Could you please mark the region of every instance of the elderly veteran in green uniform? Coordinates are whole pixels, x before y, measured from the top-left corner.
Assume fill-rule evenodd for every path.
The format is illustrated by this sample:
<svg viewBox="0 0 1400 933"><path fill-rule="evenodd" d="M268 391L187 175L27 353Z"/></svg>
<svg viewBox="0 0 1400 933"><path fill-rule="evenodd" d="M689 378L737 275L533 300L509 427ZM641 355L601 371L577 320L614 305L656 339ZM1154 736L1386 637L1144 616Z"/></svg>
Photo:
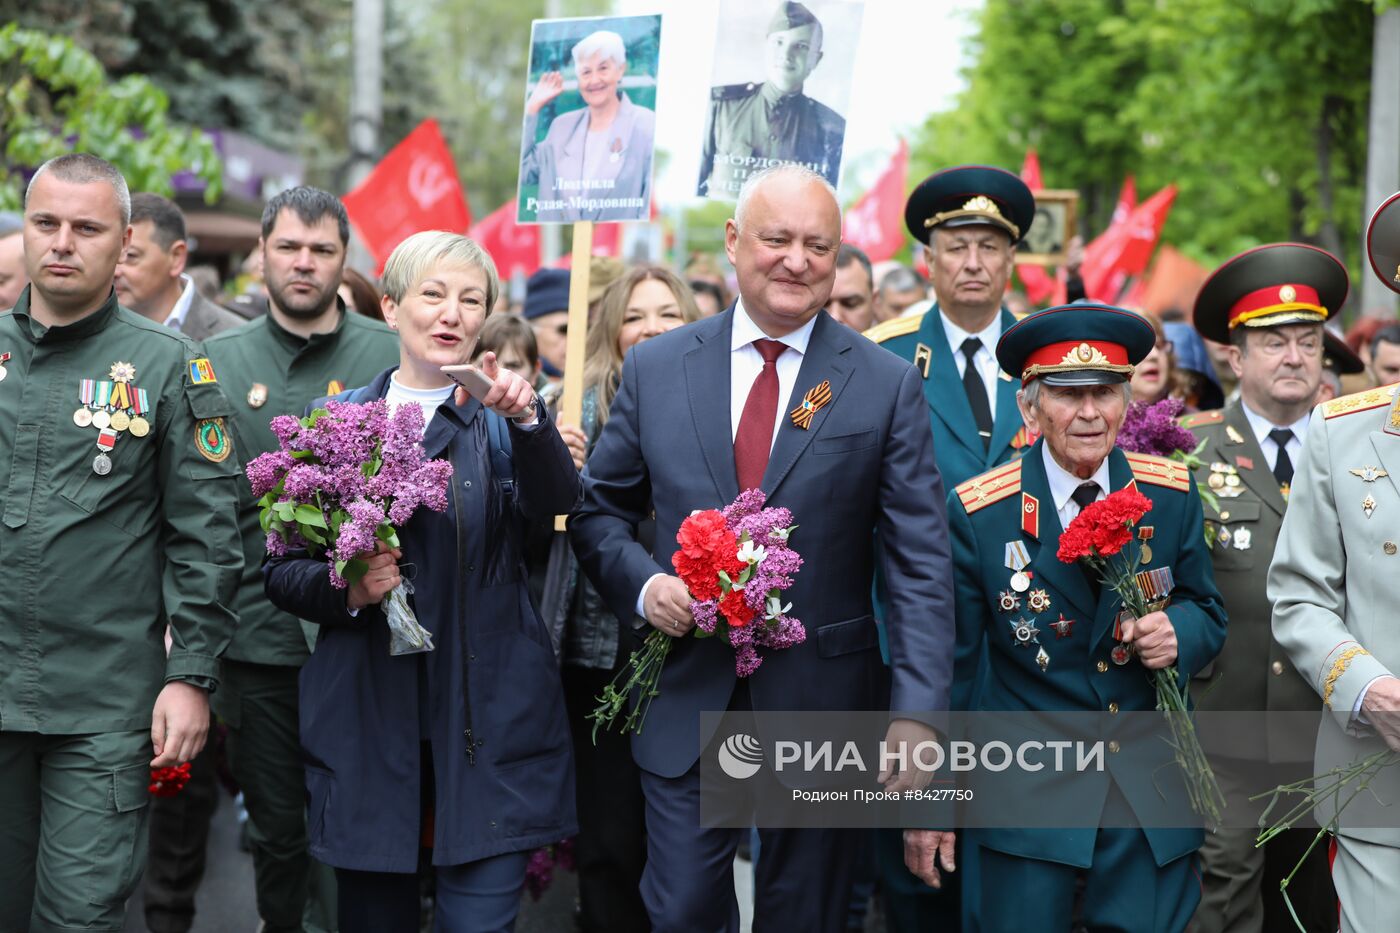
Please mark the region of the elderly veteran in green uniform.
<svg viewBox="0 0 1400 933"><path fill-rule="evenodd" d="M865 335L916 366L922 376L939 470L951 487L1023 453L1030 444L1015 398L1019 384L1001 369L993 352L1001 335L1016 319L1001 304L1014 263L1014 247L1036 218L1033 194L1018 176L997 168L971 165L945 169L924 180L909 197L905 211L906 227L924 246L937 301L924 314L890 319L868 330ZM877 845L890 925L894 933L923 930L935 925L957 924L959 885L976 874L976 868L964 854L960 874L949 877L937 892L912 877L904 866L899 833L877 831ZM883 578L877 578L877 611L883 607Z"/></svg>
<svg viewBox="0 0 1400 933"><path fill-rule="evenodd" d="M1017 320L1001 305L1014 264L1015 247L1035 219L1035 199L1018 176L996 167L969 165L943 170L924 180L909 197L905 211L906 229L924 245L936 301L923 315L891 319L868 330L866 336L914 364L923 376L940 471L952 486L1023 453L1029 441L1016 401L1019 383L999 365L994 352L999 338Z"/></svg>
<svg viewBox="0 0 1400 933"><path fill-rule="evenodd" d="M790 0L780 3L767 27L764 51L766 81L713 87L703 146L697 195L735 200L747 176L773 164L797 162L824 176L834 187L838 181L846 122L837 112L802 93L804 82L822 59L823 29L820 22L804 4Z"/></svg>
<svg viewBox="0 0 1400 933"><path fill-rule="evenodd" d="M382 322L346 311L337 296L350 234L344 205L330 192L299 186L277 194L264 207L260 245L269 300L269 314L237 329L210 337L204 345L239 413L235 428L243 462L279 446L268 424L278 414L302 415L310 401L366 382L399 359L398 337ZM265 598L261 570L266 538L259 525L258 508L246 482L241 484L238 517L245 563L236 602L240 623L226 655L224 685L214 707L229 726L229 760L249 810L258 909L268 931L301 930L312 870L307 839L302 761L298 732L298 673L309 655L307 638L296 618L276 608ZM328 871L314 878L321 887L334 882ZM334 903L334 895L322 889L317 899Z"/></svg>
<svg viewBox="0 0 1400 933"><path fill-rule="evenodd" d="M957 633L954 692L968 692L978 666L987 666L975 704L963 698L956 708L1008 711L1071 711L1114 714L1154 711L1157 698L1146 671L1176 666L1183 680L1207 667L1224 642L1226 623L1203 538L1200 498L1187 469L1176 461L1119 451L1114 445L1128 405L1128 377L1155 344L1155 331L1142 317L1122 309L1086 304L1048 309L1010 326L997 345L1001 367L1020 376L1019 406L1027 422L1042 435L1026 456L960 484L948 498L955 570ZM1076 912L1076 881L1083 881L1080 918L1090 930L1177 931L1184 929L1199 899L1194 855L1204 836L1200 828L1159 828L1158 813L1186 811L1185 789L1169 746L1154 739L1107 743L1106 768L1073 775L1078 829L967 829L964 840L978 863L979 878L964 881L964 917L984 930L1069 931ZM1141 569L1170 568L1175 578L1169 607L1123 623L1114 640L1119 601L1108 587L1097 592L1080 567L1060 562L1056 554L1061 534L1083 507L1129 485L1153 501L1153 508L1137 527L1152 542ZM914 873L924 875L932 858L921 831L907 832L906 856ZM977 808L999 806L978 793L968 823L977 826Z"/></svg>
<svg viewBox="0 0 1400 933"><path fill-rule="evenodd" d="M1400 751L1400 634L1394 622L1400 589L1400 393L1391 385L1331 400L1315 409L1300 458L1268 580L1268 597L1273 604L1273 635L1326 709L1317 739L1313 769L1318 774L1388 749ZM1400 884L1400 767L1383 768L1339 816L1332 876L1340 904L1342 933L1393 929ZM1366 239L1373 269L1392 289L1400 262L1400 194L1376 210ZM1333 805L1324 800L1316 814L1324 823L1334 817Z"/></svg>
<svg viewBox="0 0 1400 933"><path fill-rule="evenodd" d="M23 236L29 284L11 312L0 315L0 488L4 489L0 552L8 572L0 584L0 871L0 931L122 930L125 906L145 862L150 770L189 761L202 749L209 726L208 695L219 683L219 661L236 623L230 607L241 561L233 518L239 479L226 419L233 413L213 369L188 338L119 306L111 282L129 235L129 191L119 171L99 158L74 152L41 165L26 193Z"/></svg>
<svg viewBox="0 0 1400 933"><path fill-rule="evenodd" d="M1200 711L1315 712L1318 696L1294 669L1270 631L1272 606L1264 591L1267 576L1322 375L1325 319L1336 313L1348 292L1348 276L1342 263L1321 248L1281 242L1252 249L1229 260L1213 273L1199 293L1192 318L1204 338L1227 345L1227 359L1239 386L1238 398L1221 410L1190 415L1182 421L1203 444L1195 480L1216 496L1204 509L1216 579L1230 617L1230 636L1214 664L1195 679L1192 692ZM1315 833L1299 827L1257 849L1257 821L1262 805L1246 798L1269 787L1311 777L1314 734L1301 735L1296 717L1264 718L1262 729L1204 730L1203 741L1232 810L1227 824L1207 835L1202 851L1202 900L1192 926L1203 933L1244 932L1288 929L1292 920L1277 884L1293 870ZM1335 903L1325 849L1317 846L1290 885L1290 895L1307 930L1335 929Z"/></svg>

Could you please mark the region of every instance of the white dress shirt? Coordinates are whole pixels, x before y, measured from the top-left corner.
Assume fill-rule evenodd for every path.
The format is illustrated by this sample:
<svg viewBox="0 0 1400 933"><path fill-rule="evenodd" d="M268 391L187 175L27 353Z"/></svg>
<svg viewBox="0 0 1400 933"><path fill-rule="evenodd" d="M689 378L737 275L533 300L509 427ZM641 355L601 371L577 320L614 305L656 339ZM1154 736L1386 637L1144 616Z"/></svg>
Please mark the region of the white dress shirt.
<svg viewBox="0 0 1400 933"><path fill-rule="evenodd" d="M399 407L406 404L416 404L421 408L423 415L424 435L439 406L453 394L454 386L451 382L445 386L426 389L407 387L399 381L397 373L392 373L385 398L391 413L396 413Z"/></svg>
<svg viewBox="0 0 1400 933"><path fill-rule="evenodd" d="M730 395L731 438L735 438L749 394L764 365L763 357L752 343L759 339L775 339L789 347L778 358L775 364L779 385L778 401L771 444L776 441L782 421L791 408L790 403L801 365L815 325L815 316L798 329L782 337L769 337L750 318L740 297L736 302L731 328ZM638 615L644 616L645 596L652 582L665 573L656 573L645 582L637 598L636 609Z"/></svg>
<svg viewBox="0 0 1400 933"><path fill-rule="evenodd" d="M1096 501L1105 498L1109 491L1110 475L1108 458L1105 458L1093 475L1087 479L1082 479L1066 471L1055 461L1048 445L1043 445L1042 454L1048 483L1053 501L1063 530L1080 513L1081 507L1071 497L1081 484L1094 481L1099 487L1099 493Z"/></svg>
<svg viewBox="0 0 1400 933"><path fill-rule="evenodd" d="M994 351L1002 331L1000 310L994 315L990 325L977 333L969 333L954 323L940 310L940 315L947 340L957 368L959 380L963 380L968 362L962 350L962 343L970 337L977 337L983 344L973 356L972 362L985 387L993 420L996 416L998 390L996 385L1001 370Z"/></svg>
<svg viewBox="0 0 1400 933"><path fill-rule="evenodd" d="M182 274L181 278L184 283L184 288L179 298L164 322L165 326L182 332L184 322L193 301L195 287L191 278L187 275Z"/></svg>
<svg viewBox="0 0 1400 933"><path fill-rule="evenodd" d="M1299 463L1311 413L1305 413L1301 419L1289 425L1276 425L1263 416L1255 412L1241 398L1241 407L1266 458L1267 458L1271 472L1277 464L1279 445L1268 436L1273 429L1284 428L1293 431L1293 436L1285 446L1291 463L1296 467Z"/></svg>

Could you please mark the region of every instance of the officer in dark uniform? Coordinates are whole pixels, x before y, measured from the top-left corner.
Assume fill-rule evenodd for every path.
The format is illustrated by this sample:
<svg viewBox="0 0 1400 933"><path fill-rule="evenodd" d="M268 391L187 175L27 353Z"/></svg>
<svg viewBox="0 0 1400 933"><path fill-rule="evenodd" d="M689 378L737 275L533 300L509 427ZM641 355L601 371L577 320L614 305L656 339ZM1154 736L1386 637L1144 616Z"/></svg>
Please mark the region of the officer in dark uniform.
<svg viewBox="0 0 1400 933"><path fill-rule="evenodd" d="M837 184L846 122L837 112L802 93L803 84L822 58L823 26L804 4L790 1L781 3L768 25L765 50L768 78L761 84L752 82L712 88L697 195L734 200L748 175L775 163L799 162L824 176L833 186Z"/></svg>
<svg viewBox="0 0 1400 933"><path fill-rule="evenodd" d="M1348 275L1342 263L1325 251L1304 244L1268 244L1235 256L1213 273L1200 292L1194 310L1194 325L1205 338L1228 346L1228 359L1239 386L1238 398L1223 409L1190 415L1182 421L1204 444L1195 476L1198 486L1215 494L1204 506L1216 581L1229 612L1230 636L1217 659L1192 685L1199 710L1314 713L1320 705L1316 691L1293 667L1271 631L1272 605L1266 594L1266 578L1283 521L1295 464L1299 462L1321 379L1326 346L1323 322L1338 310L1348 291ZM1292 922L1278 884L1298 863L1316 831L1304 828L1288 831L1262 848L1255 847L1257 813L1246 815L1241 808L1260 809L1247 796L1312 776L1315 732L1304 734L1293 716L1267 718L1262 729L1204 730L1202 739L1233 812L1227 825L1208 835L1202 850L1202 901L1192 928L1204 933L1290 929ZM1336 909L1325 847L1318 846L1289 885L1290 896L1307 931L1336 929Z"/></svg>
<svg viewBox="0 0 1400 933"><path fill-rule="evenodd" d="M0 931L119 930L146 856L150 769L188 762L203 748L209 724L209 695L220 683L220 659L234 630L233 596L242 561L234 518L240 477L228 420L233 413L214 369L189 338L118 305L112 278L130 235L128 186L114 166L90 155L73 152L41 165L26 193L24 243L29 280L14 309L0 315L0 551L7 572L0 579L0 885Z"/></svg>
<svg viewBox="0 0 1400 933"><path fill-rule="evenodd" d="M1127 378L1156 341L1153 327L1136 313L1097 305L1071 305L1036 313L1011 326L998 342L997 359L1023 386L1018 399L1022 414L1042 435L1025 456L960 484L949 498L949 522L955 571L957 631L954 708L1029 713L1052 710L1104 714L1105 722L1122 713L1155 713L1156 697L1148 671L1175 666L1186 677L1203 669L1221 649L1227 625L1203 537L1200 499L1187 468L1173 460L1123 452L1113 446L1128 405ZM1180 933L1198 900L1195 853L1202 841L1202 829L1159 818L1160 813L1189 815L1186 790L1169 744L1155 736L1108 742L1105 768L1071 776L1077 813L1100 813L1097 826L1061 829L979 828L965 830L965 849L974 850L979 876L963 880L964 929L1069 931L1076 912L1076 883L1084 884L1077 910L1088 929ZM1109 586L1096 591L1082 569L1057 557L1061 534L1082 508L1132 484L1154 507L1136 526L1136 537L1148 540L1140 570L1170 568L1174 577L1169 606L1116 629L1120 601ZM1007 798L979 793L968 807L969 826L992 827ZM907 848L912 868L926 875L931 853L915 831ZM968 697L978 667L989 671L975 697ZM1053 806L1036 788L1026 796Z"/></svg>

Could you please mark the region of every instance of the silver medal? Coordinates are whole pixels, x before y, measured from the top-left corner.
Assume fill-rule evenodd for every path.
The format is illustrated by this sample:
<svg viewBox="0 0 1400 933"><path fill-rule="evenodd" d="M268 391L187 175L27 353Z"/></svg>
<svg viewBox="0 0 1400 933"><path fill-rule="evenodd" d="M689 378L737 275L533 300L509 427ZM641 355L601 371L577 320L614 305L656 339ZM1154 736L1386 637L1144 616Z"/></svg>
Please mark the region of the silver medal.
<svg viewBox="0 0 1400 933"><path fill-rule="evenodd" d="M1012 589L1018 593L1024 593L1030 588L1030 578L1028 574L1023 571L1017 571L1012 576L1010 582Z"/></svg>
<svg viewBox="0 0 1400 933"><path fill-rule="evenodd" d="M94 458L92 466L94 473L100 476L104 476L109 474L112 468L112 462L105 452L99 454Z"/></svg>

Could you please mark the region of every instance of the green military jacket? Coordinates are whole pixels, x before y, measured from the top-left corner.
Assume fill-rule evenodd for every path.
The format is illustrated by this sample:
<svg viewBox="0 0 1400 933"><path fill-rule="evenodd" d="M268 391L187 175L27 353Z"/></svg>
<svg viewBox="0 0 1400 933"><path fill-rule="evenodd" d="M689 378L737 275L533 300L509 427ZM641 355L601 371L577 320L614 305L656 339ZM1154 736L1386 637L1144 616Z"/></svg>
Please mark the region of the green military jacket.
<svg viewBox="0 0 1400 933"><path fill-rule="evenodd" d="M1202 502L1207 531L1212 537L1211 552L1216 582L1229 615L1229 630L1225 645L1213 665L1194 680L1192 690L1198 710L1286 712L1309 712L1319 710L1318 696L1298 673L1271 632L1272 607L1266 593L1266 580L1280 531L1287 502L1238 399L1222 410L1189 415L1181 422L1205 445L1199 453L1202 463L1194 474L1199 488L1215 493L1215 506ZM1208 752L1251 761L1298 762L1312 760L1313 735L1300 735L1291 717L1260 731L1229 735L1229 747L1207 748ZM1204 739L1207 746L1212 733L1207 729Z"/></svg>
<svg viewBox="0 0 1400 933"><path fill-rule="evenodd" d="M95 313L72 324L46 328L30 317L28 288L0 320L0 488L4 489L0 542L0 703L0 730L64 734L148 730L154 701L164 683L177 679L210 689L217 685L219 661L235 628L232 602L242 561L235 522L238 468L226 420L233 412L210 366L190 339L118 306L114 292ZM173 644L167 657L164 639L168 623Z"/></svg>
<svg viewBox="0 0 1400 933"><path fill-rule="evenodd" d="M399 362L398 336L381 322L342 310L340 323L334 331L305 339L287 331L269 314L236 329L218 334L205 341L205 349L236 409L235 433L242 467L257 456L279 446L268 425L273 417L285 414L302 416L308 404L319 398L368 383L375 375ZM259 510L246 481L239 483L238 527L242 538L244 566L235 604L239 624L226 656L232 660L271 665L300 666L310 654L299 620L277 609L265 598L261 570L266 538L258 523Z"/></svg>
<svg viewBox="0 0 1400 933"><path fill-rule="evenodd" d="M776 163L799 163L826 177L835 186L838 177L845 129L844 120L837 112L800 92L784 95L767 82L730 85L712 88L697 195L734 200L748 175Z"/></svg>

